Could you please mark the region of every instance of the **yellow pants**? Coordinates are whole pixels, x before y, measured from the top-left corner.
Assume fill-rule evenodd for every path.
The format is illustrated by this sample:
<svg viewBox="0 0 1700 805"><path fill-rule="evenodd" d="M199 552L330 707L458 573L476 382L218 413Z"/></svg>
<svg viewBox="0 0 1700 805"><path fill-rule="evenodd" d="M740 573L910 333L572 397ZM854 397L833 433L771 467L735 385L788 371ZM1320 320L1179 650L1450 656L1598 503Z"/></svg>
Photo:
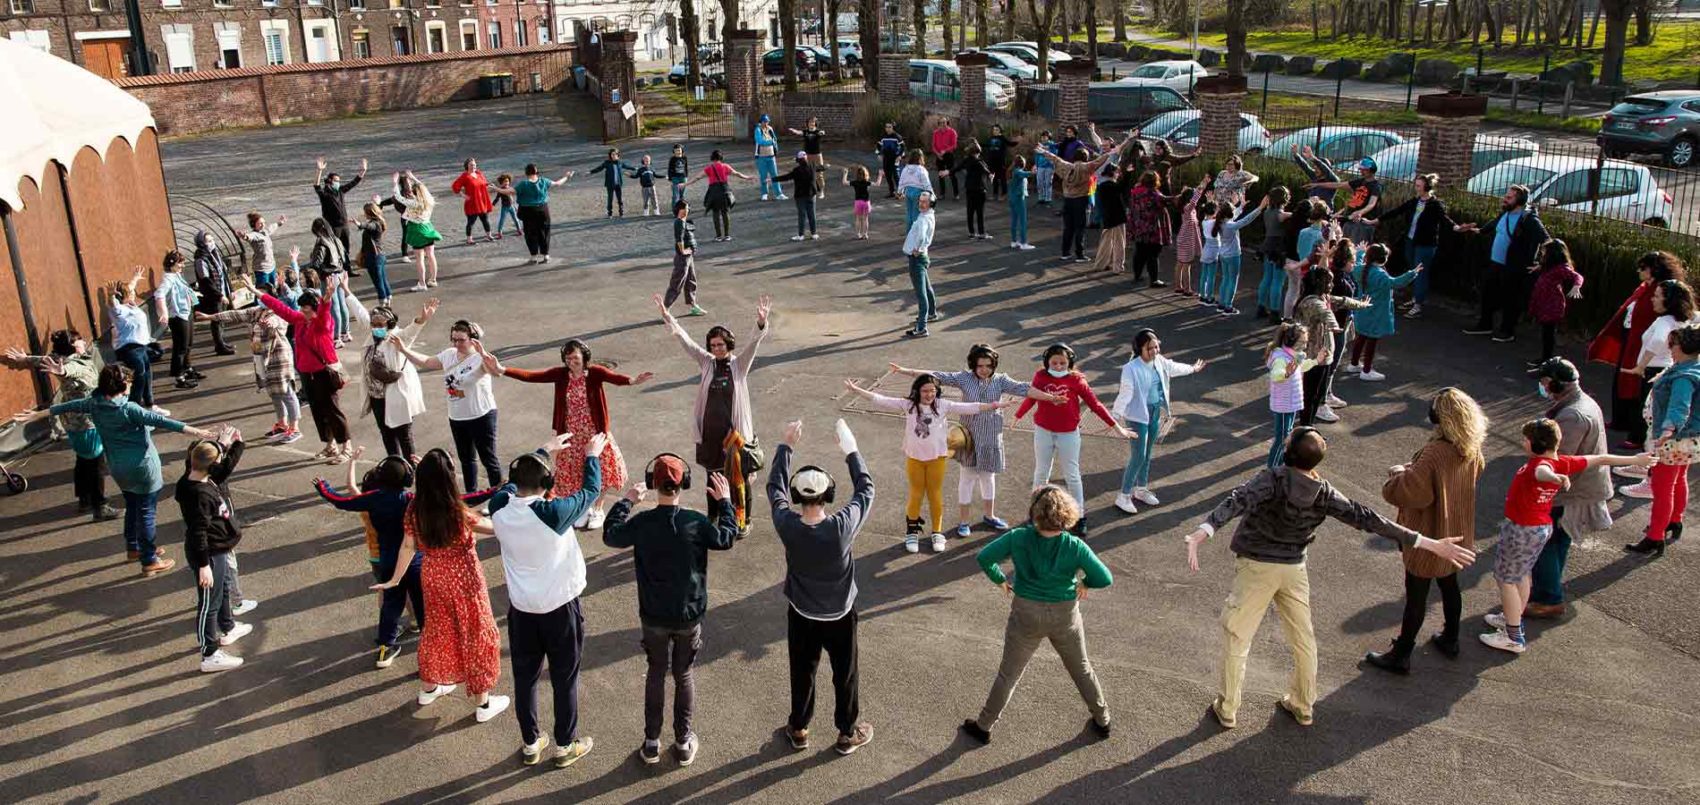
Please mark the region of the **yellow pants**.
<svg viewBox="0 0 1700 805"><path fill-rule="evenodd" d="M1245 668L1251 645L1269 604L1273 601L1281 621L1284 635L1292 653L1294 666L1289 684L1288 699L1299 715L1309 717L1316 698L1317 651L1312 622L1307 567L1303 564L1282 564L1262 562L1241 557L1236 559L1236 572L1231 592L1219 617L1224 631L1225 645L1221 673L1221 697L1215 708L1225 723L1234 723L1241 700Z"/></svg>
<svg viewBox="0 0 1700 805"><path fill-rule="evenodd" d="M931 533L942 533L944 509L942 492L947 470L948 455L928 461L920 461L912 458L906 459L906 470L908 482L908 495L906 503L906 518L911 521L920 519L923 494L931 513Z"/></svg>

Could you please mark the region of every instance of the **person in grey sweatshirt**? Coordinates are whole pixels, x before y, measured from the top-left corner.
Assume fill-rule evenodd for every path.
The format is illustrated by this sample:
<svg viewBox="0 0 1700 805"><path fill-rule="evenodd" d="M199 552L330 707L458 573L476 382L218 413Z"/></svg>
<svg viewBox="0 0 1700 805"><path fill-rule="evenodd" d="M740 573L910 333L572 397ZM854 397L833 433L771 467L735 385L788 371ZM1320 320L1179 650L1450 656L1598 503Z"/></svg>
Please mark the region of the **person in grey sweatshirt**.
<svg viewBox="0 0 1700 805"><path fill-rule="evenodd" d="M859 721L855 563L850 548L862 524L869 515L874 496L873 479L846 423L841 418L836 425L838 446L845 455L854 490L851 500L835 512L827 514L835 495L835 483L826 470L807 464L791 474L792 455L804 429L800 420L789 423L771 464L767 489L774 525L787 555L784 594L788 601L788 643L792 707L785 731L794 749L801 751L809 748L808 731L815 704L815 678L822 649L828 654L835 697L834 720L839 732L834 750L848 756L872 739L872 725Z"/></svg>
<svg viewBox="0 0 1700 805"><path fill-rule="evenodd" d="M1221 692L1209 709L1223 728L1234 728L1241 697L1245 666L1254 637L1272 600L1281 618L1285 639L1292 651L1294 667L1287 694L1277 704L1301 726L1311 725L1316 697L1317 652L1309 599L1310 584L1305 563L1307 547L1314 541L1316 529L1329 517L1353 527L1391 539L1404 547L1431 551L1461 568L1474 562L1475 553L1459 544L1461 537L1434 540L1408 529L1343 496L1315 471L1326 455L1327 442L1316 428L1298 427L1289 438L1283 465L1265 469L1233 490L1187 538L1189 568L1198 571L1198 546L1236 517L1244 516L1232 539L1231 548L1238 558L1234 582L1221 616L1225 640L1221 671Z"/></svg>

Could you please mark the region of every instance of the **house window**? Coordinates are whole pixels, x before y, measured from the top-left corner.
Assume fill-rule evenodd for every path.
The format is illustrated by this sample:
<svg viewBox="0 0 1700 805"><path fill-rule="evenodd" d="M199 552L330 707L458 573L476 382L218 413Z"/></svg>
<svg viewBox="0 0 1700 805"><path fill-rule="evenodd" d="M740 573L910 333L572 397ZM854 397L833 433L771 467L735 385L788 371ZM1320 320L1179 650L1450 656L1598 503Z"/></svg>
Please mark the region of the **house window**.
<svg viewBox="0 0 1700 805"><path fill-rule="evenodd" d="M462 20L460 24L461 34L461 46L462 50L469 51L478 49L477 25L476 21L470 20Z"/></svg>
<svg viewBox="0 0 1700 805"><path fill-rule="evenodd" d="M405 0L389 0L389 8L394 9L405 9Z"/></svg>
<svg viewBox="0 0 1700 805"><path fill-rule="evenodd" d="M224 69L234 69L242 66L240 48L240 29L231 24L231 27L218 28L216 32L216 39L219 50L219 62L218 67Z"/></svg>
<svg viewBox="0 0 1700 805"><path fill-rule="evenodd" d="M9 37L13 40L37 49L45 53L50 53L50 41L49 32L42 30L12 31Z"/></svg>
<svg viewBox="0 0 1700 805"><path fill-rule="evenodd" d="M489 31L490 47L493 49L500 49L502 46L502 35L499 25L492 25Z"/></svg>
<svg viewBox="0 0 1700 805"><path fill-rule="evenodd" d="M426 53L442 53L446 51L446 25L442 22L429 22L427 26L426 35L427 33Z"/></svg>
<svg viewBox="0 0 1700 805"><path fill-rule="evenodd" d="M228 8L232 7L232 0L213 0L213 4L215 8Z"/></svg>
<svg viewBox="0 0 1700 805"><path fill-rule="evenodd" d="M550 35L548 25L546 21L539 18L536 25L537 29L537 43L541 45L550 43Z"/></svg>
<svg viewBox="0 0 1700 805"><path fill-rule="evenodd" d="M429 8L439 8L441 5L441 0L426 0L425 6Z"/></svg>
<svg viewBox="0 0 1700 805"><path fill-rule="evenodd" d="M514 23L515 35L515 43L517 47L523 47L527 45L527 34L526 27L523 21L516 19Z"/></svg>
<svg viewBox="0 0 1700 805"><path fill-rule="evenodd" d="M367 29L357 29L351 33L351 41L353 58L362 59L371 57L371 50L369 36Z"/></svg>
<svg viewBox="0 0 1700 805"><path fill-rule="evenodd" d="M365 0L349 0L349 9L352 11L364 11L366 8Z"/></svg>
<svg viewBox="0 0 1700 805"><path fill-rule="evenodd" d="M413 54L413 44L411 28L405 26L393 26L392 31L392 54L398 56L404 56Z"/></svg>
<svg viewBox="0 0 1700 805"><path fill-rule="evenodd" d="M265 53L266 63L270 65L281 65L289 62L288 39L288 24L286 20L263 20L260 24L261 35Z"/></svg>
<svg viewBox="0 0 1700 805"><path fill-rule="evenodd" d="M10 9L12 14L17 15L22 15L33 14L34 10L33 6L34 0L10 0Z"/></svg>
<svg viewBox="0 0 1700 805"><path fill-rule="evenodd" d="M90 11L96 13L109 13L112 9L111 0L89 0L88 5Z"/></svg>
<svg viewBox="0 0 1700 805"><path fill-rule="evenodd" d="M167 29L164 33L165 48L170 71L176 73L192 72L196 69L192 34L186 30Z"/></svg>

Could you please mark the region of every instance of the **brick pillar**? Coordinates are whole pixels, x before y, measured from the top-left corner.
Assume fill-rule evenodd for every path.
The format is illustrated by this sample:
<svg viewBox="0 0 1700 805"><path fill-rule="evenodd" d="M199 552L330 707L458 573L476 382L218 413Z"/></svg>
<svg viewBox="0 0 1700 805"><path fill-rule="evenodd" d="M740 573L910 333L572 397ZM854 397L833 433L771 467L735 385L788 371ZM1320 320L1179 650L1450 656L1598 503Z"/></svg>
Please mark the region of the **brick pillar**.
<svg viewBox="0 0 1700 805"><path fill-rule="evenodd" d="M637 136L641 129L641 109L637 106L634 55L637 33L630 31L614 31L601 34L601 58L600 63L605 141L615 141ZM629 102L634 112L629 118L624 111Z"/></svg>
<svg viewBox="0 0 1700 805"><path fill-rule="evenodd" d="M732 32L725 44L725 73L733 110L733 140L742 142L753 139L753 129L759 112L757 108L762 77L759 59L763 33L756 30L740 29Z"/></svg>
<svg viewBox="0 0 1700 805"><path fill-rule="evenodd" d="M960 129L971 137L976 119L986 118L987 108L985 100L987 67L990 59L984 52L964 52L956 55L955 61L960 71Z"/></svg>
<svg viewBox="0 0 1700 805"><path fill-rule="evenodd" d="M1088 97L1090 78L1096 68L1095 63L1077 57L1069 61L1056 63L1055 69L1059 76L1060 92L1056 111L1058 124L1073 125L1083 131L1088 121Z"/></svg>
<svg viewBox="0 0 1700 805"><path fill-rule="evenodd" d="M908 83L909 61L911 57L907 54L880 53L878 59L878 98L881 103L896 103L909 100L911 96Z"/></svg>
<svg viewBox="0 0 1700 805"><path fill-rule="evenodd" d="M1195 87L1197 105L1201 113L1199 145L1201 153L1210 156L1224 156L1237 152L1239 143L1240 115L1247 89L1245 76L1209 76L1197 81Z"/></svg>
<svg viewBox="0 0 1700 805"><path fill-rule="evenodd" d="M1487 96L1451 92L1420 95L1417 106L1421 125L1421 141L1417 163L1417 173L1436 173L1453 188L1462 188L1470 177L1475 136L1479 131L1487 106Z"/></svg>

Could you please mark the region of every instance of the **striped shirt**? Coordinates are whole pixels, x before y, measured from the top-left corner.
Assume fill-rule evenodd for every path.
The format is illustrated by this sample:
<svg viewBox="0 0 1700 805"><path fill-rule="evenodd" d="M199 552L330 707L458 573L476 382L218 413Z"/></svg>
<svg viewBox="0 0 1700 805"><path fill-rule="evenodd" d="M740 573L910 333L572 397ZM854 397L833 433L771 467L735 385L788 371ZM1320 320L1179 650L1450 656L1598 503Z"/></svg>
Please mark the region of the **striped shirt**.
<svg viewBox="0 0 1700 805"><path fill-rule="evenodd" d="M1004 428L1003 409L996 410L962 416L962 422L972 435L975 449L971 461L964 461L965 465L976 467L979 471L997 473L1005 469L1002 435ZM983 380L970 371L932 373L940 383L960 389L966 403L992 403L1000 401L1004 395L1025 396L1031 387L1029 383L1018 381L1006 374L997 373Z"/></svg>

